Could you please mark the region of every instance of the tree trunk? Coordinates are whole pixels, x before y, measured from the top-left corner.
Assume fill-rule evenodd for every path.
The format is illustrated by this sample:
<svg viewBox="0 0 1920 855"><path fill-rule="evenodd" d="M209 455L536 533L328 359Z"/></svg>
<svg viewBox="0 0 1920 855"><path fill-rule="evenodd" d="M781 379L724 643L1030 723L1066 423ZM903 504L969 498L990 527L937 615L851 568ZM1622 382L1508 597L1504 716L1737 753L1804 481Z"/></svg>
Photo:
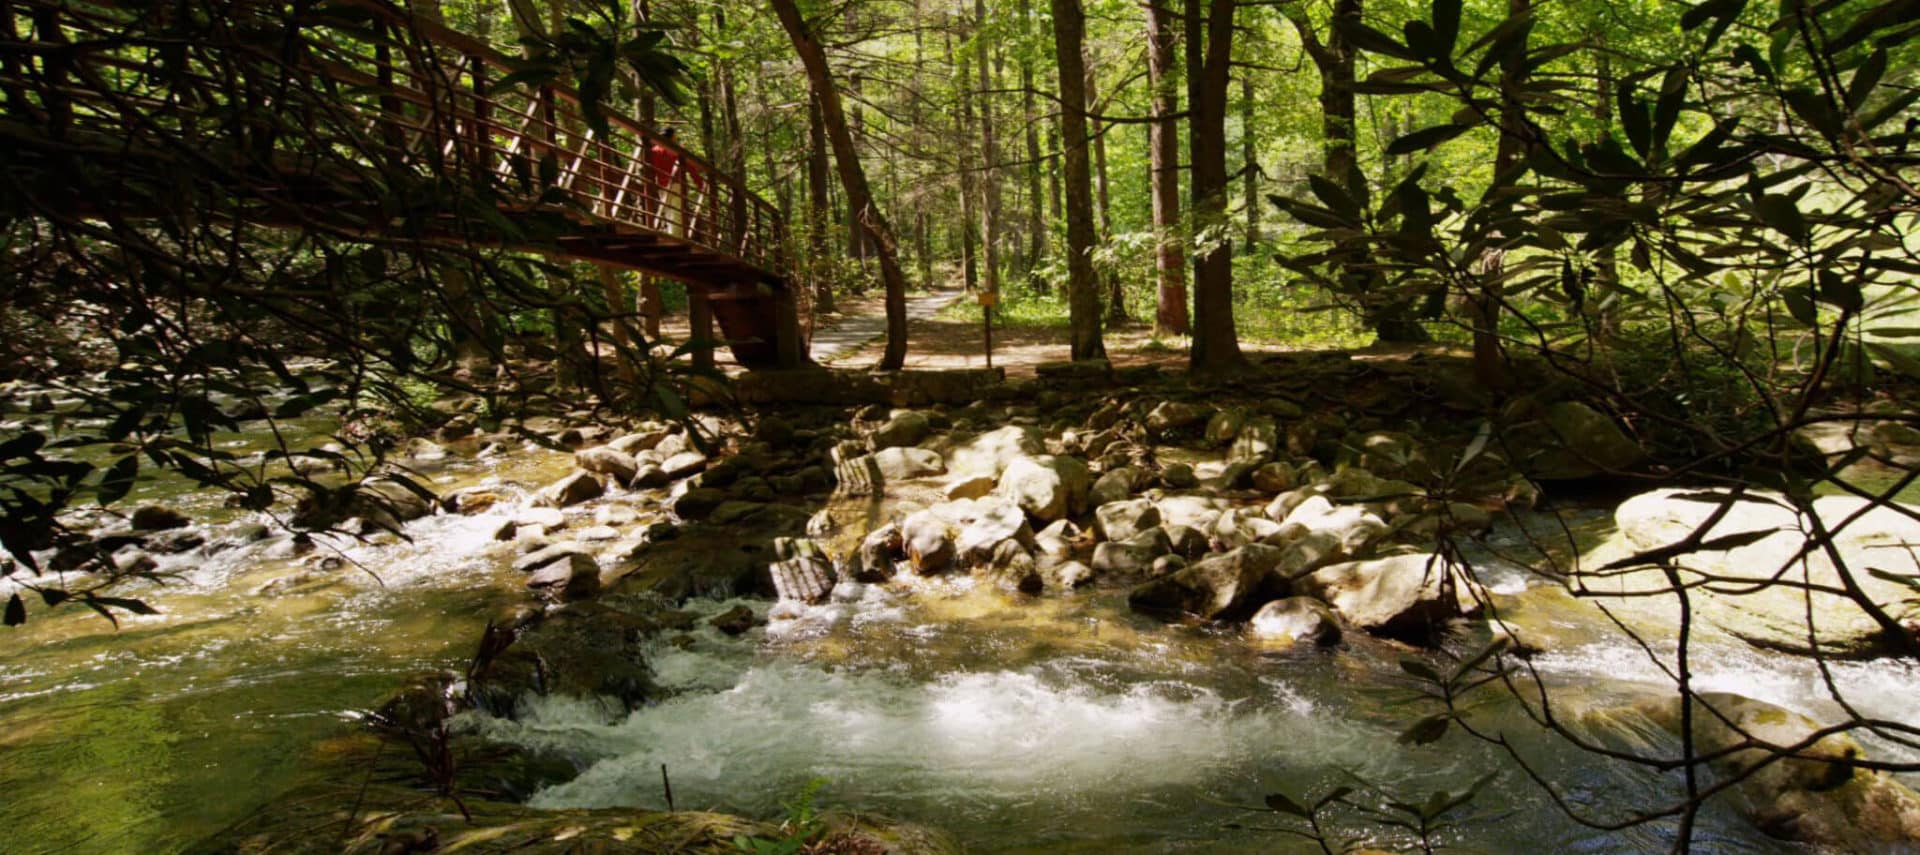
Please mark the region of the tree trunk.
<svg viewBox="0 0 1920 855"><path fill-rule="evenodd" d="M1210 233L1215 243L1196 253L1193 287L1194 310L1190 370L1198 374L1218 374L1237 370L1246 364L1237 341L1232 302L1232 246L1226 232L1228 179L1225 162L1225 120L1235 0L1185 0L1187 78L1190 121L1191 202L1197 227ZM1206 17L1202 16L1202 2L1206 3Z"/></svg>
<svg viewBox="0 0 1920 855"><path fill-rule="evenodd" d="M1260 240L1260 209L1258 193L1258 180L1262 173L1258 164L1254 129L1254 101L1251 71L1241 77L1241 124L1243 171L1243 200L1246 232L1244 252L1253 253Z"/></svg>
<svg viewBox="0 0 1920 855"><path fill-rule="evenodd" d="M961 218L958 228L962 254L963 285L968 294L977 290L979 284L977 236L975 228L977 214L975 204L977 188L972 145L966 138L975 134L971 70L971 54L963 54L956 59L952 35L948 33L946 43L948 63L957 67L957 82L959 109L954 137L958 142L958 172Z"/></svg>
<svg viewBox="0 0 1920 855"><path fill-rule="evenodd" d="M1174 60L1172 16L1159 4L1168 0L1152 0L1147 5L1148 68L1153 122L1148 125L1151 211L1156 250L1157 294L1156 333L1160 335L1186 335L1189 331L1183 235L1179 234L1179 134L1173 116L1177 111L1177 74Z"/></svg>
<svg viewBox="0 0 1920 855"><path fill-rule="evenodd" d="M1084 19L1079 0L1051 0L1060 83L1062 151L1064 163L1064 190L1066 211L1071 339L1071 359L1078 360L1104 358L1098 287L1091 257L1095 239L1090 181L1084 62L1082 55Z"/></svg>
<svg viewBox="0 0 1920 855"><path fill-rule="evenodd" d="M1503 250L1489 246L1479 259L1480 291L1471 298L1471 320L1473 331L1473 369L1476 380L1485 388L1499 393L1509 387L1504 350L1498 331L1504 262ZM1525 49L1524 44L1501 61L1501 134L1496 154L1495 175L1499 176L1524 155L1522 109L1517 96L1525 74ZM1530 0L1508 0L1509 17L1522 14L1530 7Z"/></svg>
<svg viewBox="0 0 1920 855"><path fill-rule="evenodd" d="M1039 117L1035 108L1033 63L1027 50L1022 50L1020 62L1024 135L1026 154L1025 175L1028 200L1027 250L1021 271L1032 288L1041 294L1047 291L1045 278L1034 275L1034 271L1043 262L1048 241L1047 224L1044 215L1039 136ZM1032 41L1030 0L1020 0L1018 11L1025 40Z"/></svg>
<svg viewBox="0 0 1920 855"><path fill-rule="evenodd" d="M819 312L833 312L829 232L831 221L829 187L829 156L826 132L817 97L809 97L808 197L809 201L808 236L809 258L808 267L815 290L815 309Z"/></svg>
<svg viewBox="0 0 1920 855"><path fill-rule="evenodd" d="M1092 151L1096 206L1098 217L1097 246L1109 246L1113 236L1106 151L1105 130L1102 122L1090 116L1088 123ZM1112 270L1100 271L1096 268L1105 288L1109 321L1119 323L1129 319L1119 276ZM1098 104L1097 79L1089 72L1085 96L1089 104Z"/></svg>
<svg viewBox="0 0 1920 855"><path fill-rule="evenodd" d="M826 130L834 152L837 169L851 212L872 238L881 269L886 292L887 344L879 367L884 370L897 370L903 365L907 348L906 281L897 259L897 245L891 228L873 200L838 93L834 86L823 49L811 33L794 0L771 0L771 4L802 62L811 88L819 101Z"/></svg>
<svg viewBox="0 0 1920 855"><path fill-rule="evenodd" d="M999 208L1000 200L994 126L990 93L993 89L987 38L975 38L977 53L976 57L978 86L977 109L979 120L982 170L978 178L981 189L980 220L983 245L983 286L988 293L998 294L1000 290L999 265ZM984 0L974 0L975 31L985 28L986 22Z"/></svg>

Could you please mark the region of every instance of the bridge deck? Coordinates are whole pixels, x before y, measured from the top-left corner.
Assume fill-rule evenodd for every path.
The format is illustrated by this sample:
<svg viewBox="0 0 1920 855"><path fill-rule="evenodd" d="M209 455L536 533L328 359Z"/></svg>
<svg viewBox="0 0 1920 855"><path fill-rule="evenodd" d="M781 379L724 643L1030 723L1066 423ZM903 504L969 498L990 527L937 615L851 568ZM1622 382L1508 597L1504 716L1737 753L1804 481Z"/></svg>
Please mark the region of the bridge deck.
<svg viewBox="0 0 1920 855"><path fill-rule="evenodd" d="M258 9L258 33L195 33L194 51L224 50L223 60L256 63L330 96L327 105L351 113L312 125L338 138L290 135L223 190L248 196L262 223L297 225L312 211L374 206L367 184L394 170L484 185L507 224L538 217L563 223L520 245L511 227L478 230L483 241L679 279L698 297L711 292L732 299L718 314L729 338L748 343L742 362L792 361L796 344L797 325L785 328L803 289L791 288L786 228L776 209L725 170L613 109L590 119L590 105L555 77L528 76L527 65L449 28L414 18L383 0L333 0L296 9L236 1L233 10ZM181 138L253 143L252 126L234 133L233 116L196 116L190 104L231 105L235 97L212 63L172 58L166 48L126 36L133 16L174 14L177 4L121 4L113 0L0 0L0 37L27 50L8 50L0 71L9 117L0 134L48 157L72 156L96 142L103 157L243 157L250 152L178 151ZM476 230L462 226L471 211L446 211L415 220L445 224L427 240L470 241ZM371 229L383 223L378 211L367 211ZM124 81L153 79L164 83L128 86ZM30 160L19 156L3 169L16 169ZM99 205L104 200L72 200L76 206ZM678 164L668 173L655 168L656 162ZM263 161L272 175L257 175Z"/></svg>

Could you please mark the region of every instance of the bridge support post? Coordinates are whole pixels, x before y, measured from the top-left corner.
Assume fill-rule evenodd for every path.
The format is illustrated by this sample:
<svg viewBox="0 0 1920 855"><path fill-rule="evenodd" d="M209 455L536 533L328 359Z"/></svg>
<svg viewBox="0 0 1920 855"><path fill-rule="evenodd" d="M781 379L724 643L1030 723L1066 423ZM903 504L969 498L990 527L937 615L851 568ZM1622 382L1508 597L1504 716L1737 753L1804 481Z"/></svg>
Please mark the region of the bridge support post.
<svg viewBox="0 0 1920 855"><path fill-rule="evenodd" d="M812 365L808 345L801 333L799 319L798 301L792 286L774 288L770 300L773 318L777 364L778 368L798 368Z"/></svg>

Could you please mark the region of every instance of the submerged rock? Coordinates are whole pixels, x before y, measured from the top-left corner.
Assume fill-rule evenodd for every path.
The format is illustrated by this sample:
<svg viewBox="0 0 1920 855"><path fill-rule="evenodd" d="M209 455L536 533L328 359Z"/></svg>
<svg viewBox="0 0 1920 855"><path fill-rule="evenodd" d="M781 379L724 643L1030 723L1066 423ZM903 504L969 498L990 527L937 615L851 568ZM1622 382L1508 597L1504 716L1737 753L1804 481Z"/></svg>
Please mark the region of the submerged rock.
<svg viewBox="0 0 1920 855"><path fill-rule="evenodd" d="M191 519L183 513L163 505L152 504L142 506L135 510L130 517L130 524L135 530L146 531L156 531L181 528L191 525Z"/></svg>
<svg viewBox="0 0 1920 855"><path fill-rule="evenodd" d="M1866 759L1860 744L1842 734L1828 735L1786 759L1775 759L1778 753L1752 744L1749 739L1786 749L1803 744L1821 729L1818 722L1768 703L1728 693L1708 692L1695 697L1692 721L1695 754L1716 757L1712 765L1723 774L1748 776L1736 786L1747 813L1757 826L1774 837L1853 852L1884 851L1893 846L1903 850L1920 843L1920 796L1887 773L1858 769L1851 761ZM1677 735L1682 730L1680 698L1674 697L1640 704L1639 710L1658 725Z"/></svg>

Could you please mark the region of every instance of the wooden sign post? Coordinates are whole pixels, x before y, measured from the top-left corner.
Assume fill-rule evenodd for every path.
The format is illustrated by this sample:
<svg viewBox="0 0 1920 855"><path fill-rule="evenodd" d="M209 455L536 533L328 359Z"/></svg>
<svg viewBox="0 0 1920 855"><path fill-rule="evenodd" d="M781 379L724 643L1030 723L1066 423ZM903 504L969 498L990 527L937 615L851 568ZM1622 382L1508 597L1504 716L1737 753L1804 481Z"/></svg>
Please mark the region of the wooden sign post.
<svg viewBox="0 0 1920 855"><path fill-rule="evenodd" d="M997 302L997 292L991 291L981 291L976 296L978 303L982 306L985 354L985 363L987 368L992 368L992 322L993 310Z"/></svg>

